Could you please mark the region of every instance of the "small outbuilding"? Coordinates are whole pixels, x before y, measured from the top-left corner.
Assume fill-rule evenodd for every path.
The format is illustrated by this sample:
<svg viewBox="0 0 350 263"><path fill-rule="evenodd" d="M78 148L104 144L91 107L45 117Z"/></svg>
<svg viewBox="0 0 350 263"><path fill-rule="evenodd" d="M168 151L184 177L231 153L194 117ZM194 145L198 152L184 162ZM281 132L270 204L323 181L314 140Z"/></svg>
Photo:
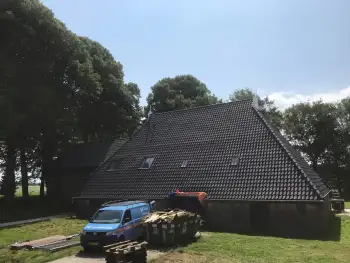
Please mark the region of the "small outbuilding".
<svg viewBox="0 0 350 263"><path fill-rule="evenodd" d="M125 142L125 139L119 139L102 142L98 142L80 143L71 145L64 150L52 164L50 176L47 181L47 186L50 187L54 197L65 203L71 203L73 197L77 195L82 191L83 187L91 173L93 173L101 164L115 153L120 146Z"/></svg>

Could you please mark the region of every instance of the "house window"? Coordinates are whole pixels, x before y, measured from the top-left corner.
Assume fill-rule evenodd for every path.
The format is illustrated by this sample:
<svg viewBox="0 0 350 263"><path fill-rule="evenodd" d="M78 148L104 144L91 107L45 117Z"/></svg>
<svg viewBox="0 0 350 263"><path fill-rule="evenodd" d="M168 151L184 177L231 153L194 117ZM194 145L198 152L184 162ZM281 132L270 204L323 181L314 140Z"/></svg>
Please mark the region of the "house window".
<svg viewBox="0 0 350 263"><path fill-rule="evenodd" d="M237 166L239 163L239 156L234 156L231 161L231 166Z"/></svg>
<svg viewBox="0 0 350 263"><path fill-rule="evenodd" d="M181 168L186 168L188 164L188 160L184 160L181 165Z"/></svg>
<svg viewBox="0 0 350 263"><path fill-rule="evenodd" d="M146 157L142 160L140 168L143 169L149 169L151 166L154 160L154 158L152 157Z"/></svg>
<svg viewBox="0 0 350 263"><path fill-rule="evenodd" d="M112 160L110 163L108 168L107 171L115 171L119 166L122 160L123 159L115 159L117 160Z"/></svg>

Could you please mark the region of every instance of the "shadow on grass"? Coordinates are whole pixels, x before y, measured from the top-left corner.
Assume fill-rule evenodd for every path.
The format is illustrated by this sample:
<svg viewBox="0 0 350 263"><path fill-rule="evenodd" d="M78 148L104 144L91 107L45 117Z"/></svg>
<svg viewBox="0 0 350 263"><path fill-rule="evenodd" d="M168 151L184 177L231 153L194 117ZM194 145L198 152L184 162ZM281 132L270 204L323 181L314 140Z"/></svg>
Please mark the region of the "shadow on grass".
<svg viewBox="0 0 350 263"><path fill-rule="evenodd" d="M202 230L210 232L217 232L243 234L243 235L256 236L273 237L280 238L297 239L308 240L331 241L340 241L341 235L341 218L337 216L332 216L329 224L328 229L322 232L320 231L312 231L308 228L303 227L295 228L286 228L281 231L276 231L275 229L266 227L264 230L256 231L247 231L243 232L233 231L223 231L211 229L206 227L202 228Z"/></svg>
<svg viewBox="0 0 350 263"><path fill-rule="evenodd" d="M96 249L92 250L92 251L88 253L83 251L84 250L80 250L76 255L76 257L83 258L89 258L96 259L105 258L106 254L101 250L103 249Z"/></svg>
<svg viewBox="0 0 350 263"><path fill-rule="evenodd" d="M47 197L33 196L25 199L18 197L10 201L4 198L0 198L0 205L1 209L0 218L0 223L12 222L15 221L31 219L55 215L62 213L70 212L71 208L69 206L63 205L57 200L53 200Z"/></svg>
<svg viewBox="0 0 350 263"><path fill-rule="evenodd" d="M165 253L177 250L178 251L180 251L187 246L193 243L198 241L201 237L199 236L192 239L186 240L187 241L180 244L172 245L161 245L163 244L155 245L149 244L147 245L147 249L148 253L153 253L151 252L156 251L161 253ZM92 249L88 253L83 251L83 250L79 251L76 255L76 257L83 258L89 258L96 259L105 258L106 254L103 250L104 249L100 248L97 247Z"/></svg>

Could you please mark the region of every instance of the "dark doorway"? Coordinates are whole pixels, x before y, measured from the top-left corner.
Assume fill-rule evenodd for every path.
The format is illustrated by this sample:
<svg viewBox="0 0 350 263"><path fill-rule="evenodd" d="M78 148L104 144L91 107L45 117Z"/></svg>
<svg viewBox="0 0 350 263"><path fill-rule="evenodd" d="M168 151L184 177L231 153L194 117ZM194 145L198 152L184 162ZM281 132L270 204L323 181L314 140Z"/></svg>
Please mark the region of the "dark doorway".
<svg viewBox="0 0 350 263"><path fill-rule="evenodd" d="M270 229L270 225L268 204L267 203L259 202L255 203L250 204L250 220L251 230L255 233L262 234L268 232Z"/></svg>

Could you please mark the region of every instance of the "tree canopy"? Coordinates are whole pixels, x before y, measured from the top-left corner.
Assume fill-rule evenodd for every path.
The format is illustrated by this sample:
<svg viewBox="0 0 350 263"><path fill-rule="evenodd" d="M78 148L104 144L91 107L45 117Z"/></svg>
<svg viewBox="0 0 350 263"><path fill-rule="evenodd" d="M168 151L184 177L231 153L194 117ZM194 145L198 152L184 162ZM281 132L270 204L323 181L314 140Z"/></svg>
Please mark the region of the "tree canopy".
<svg viewBox="0 0 350 263"><path fill-rule="evenodd" d="M293 145L296 149L300 151L311 165L324 179L330 186L337 189L346 196L350 197L350 126L350 98L348 98L336 103L327 103L319 101L311 103L309 102L296 104L285 110L283 118L283 130L286 137Z"/></svg>
<svg viewBox="0 0 350 263"><path fill-rule="evenodd" d="M214 95L210 91L207 86L195 77L191 75L180 75L173 78L164 78L159 81L151 87L151 93L148 95L147 100L148 105L146 109L159 112L166 111L175 110L194 107L201 106L217 103L221 101Z"/></svg>
<svg viewBox="0 0 350 263"><path fill-rule="evenodd" d="M251 99L256 99L258 103L258 105L261 109L262 111L268 118L277 128L281 129L282 125L282 112L278 109L273 100L270 100L268 97L262 98L256 94L250 89L248 88L243 88L245 89L240 89L235 91L234 93L230 95L230 100L233 101Z"/></svg>
<svg viewBox="0 0 350 263"><path fill-rule="evenodd" d="M13 197L15 189L15 171L20 166L26 166L40 162L43 178L48 171L53 158L64 145L78 141L82 139L86 140L90 136L100 139L112 138L124 134L130 134L139 122L140 115L139 102L139 91L137 85L124 83L123 79L124 75L122 65L114 59L110 52L97 42L84 37L79 37L67 29L64 24L55 18L52 12L37 0L7 0L1 5L0 16L1 32L0 57L3 62L0 67L2 75L0 86L0 124L1 138L4 142L5 174L2 184L2 191L6 197ZM28 169L22 169L22 180L27 181Z"/></svg>

